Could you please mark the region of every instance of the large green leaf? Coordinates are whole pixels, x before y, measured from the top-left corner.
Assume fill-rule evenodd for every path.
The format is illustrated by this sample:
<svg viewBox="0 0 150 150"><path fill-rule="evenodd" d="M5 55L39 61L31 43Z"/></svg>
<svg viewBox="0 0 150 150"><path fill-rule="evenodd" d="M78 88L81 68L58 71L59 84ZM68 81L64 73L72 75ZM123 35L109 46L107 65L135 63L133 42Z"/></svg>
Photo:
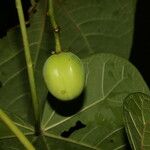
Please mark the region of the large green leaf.
<svg viewBox="0 0 150 150"><path fill-rule="evenodd" d="M54 97L50 96L48 98L48 102L45 107L42 124L43 132L45 136L45 140L48 145L48 147L57 150L75 149L79 150L84 149L102 149L106 150L113 149L129 149L128 144L126 137L122 116L122 107L123 99L130 93L141 91L145 93L149 93L149 90L138 71L128 62L125 60L116 56L107 54L97 54L83 60L85 65L86 71L86 86L85 90L81 96L73 102L64 103L57 101ZM75 126L79 121L86 127L74 131L67 139L60 136L64 134L64 131L69 131L70 128Z"/></svg>
<svg viewBox="0 0 150 150"><path fill-rule="evenodd" d="M150 96L146 95L142 93L136 93L132 94L125 99L123 107L124 107L124 115L126 130L130 141L131 147L132 145L133 150L149 150L150 148Z"/></svg>
<svg viewBox="0 0 150 150"><path fill-rule="evenodd" d="M79 55L80 57L84 57L91 54L99 52L104 52L113 53L122 57L129 58L131 48L132 44L132 40L134 24L134 16L135 12L136 0L56 0L55 10L56 14L56 19L60 26L62 43L64 49L72 51Z"/></svg>

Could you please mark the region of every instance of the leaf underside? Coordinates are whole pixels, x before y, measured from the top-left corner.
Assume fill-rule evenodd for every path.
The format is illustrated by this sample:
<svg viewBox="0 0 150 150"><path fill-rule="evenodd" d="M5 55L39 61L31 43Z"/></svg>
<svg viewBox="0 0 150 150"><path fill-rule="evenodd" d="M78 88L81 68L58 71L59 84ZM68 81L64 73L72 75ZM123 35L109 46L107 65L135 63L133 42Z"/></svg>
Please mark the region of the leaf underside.
<svg viewBox="0 0 150 150"><path fill-rule="evenodd" d="M135 150L139 150L139 149L143 150L147 150L150 149L150 114L150 96L146 95L142 93L134 93L136 94L132 94L125 99L124 106L124 117L126 128L127 133L132 147Z"/></svg>

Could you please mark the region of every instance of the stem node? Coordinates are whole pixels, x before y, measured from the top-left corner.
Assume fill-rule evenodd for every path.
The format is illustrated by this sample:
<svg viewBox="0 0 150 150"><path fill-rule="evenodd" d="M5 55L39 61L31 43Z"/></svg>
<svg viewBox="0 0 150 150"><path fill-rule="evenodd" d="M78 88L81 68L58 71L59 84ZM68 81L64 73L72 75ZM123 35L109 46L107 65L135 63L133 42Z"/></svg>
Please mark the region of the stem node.
<svg viewBox="0 0 150 150"><path fill-rule="evenodd" d="M54 28L54 32L57 33L61 32L60 31L60 28L58 27L56 28Z"/></svg>

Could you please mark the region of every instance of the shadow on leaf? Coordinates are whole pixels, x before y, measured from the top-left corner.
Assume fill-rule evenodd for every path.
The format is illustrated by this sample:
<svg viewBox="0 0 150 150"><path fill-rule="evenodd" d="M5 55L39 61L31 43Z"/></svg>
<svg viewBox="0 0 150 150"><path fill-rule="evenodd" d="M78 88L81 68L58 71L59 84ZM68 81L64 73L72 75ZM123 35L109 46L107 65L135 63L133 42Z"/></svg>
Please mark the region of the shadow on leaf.
<svg viewBox="0 0 150 150"><path fill-rule="evenodd" d="M85 90L84 89L80 96L70 101L63 101L59 100L52 95L50 94L52 93L48 93L47 98L49 105L50 103L51 108L55 110L56 112L57 113L63 116L70 116L76 113L81 110L82 106L83 106L85 94Z"/></svg>

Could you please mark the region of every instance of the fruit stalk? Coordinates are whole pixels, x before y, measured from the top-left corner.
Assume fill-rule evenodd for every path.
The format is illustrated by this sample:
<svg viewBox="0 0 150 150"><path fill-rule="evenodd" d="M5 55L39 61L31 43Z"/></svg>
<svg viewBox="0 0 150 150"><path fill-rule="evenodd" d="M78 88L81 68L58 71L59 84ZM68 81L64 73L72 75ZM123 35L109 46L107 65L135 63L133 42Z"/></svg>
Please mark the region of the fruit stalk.
<svg viewBox="0 0 150 150"><path fill-rule="evenodd" d="M53 28L55 40L55 51L56 53L60 53L62 51L60 42L59 29L59 28L55 20L54 12L53 5L53 0L49 0L49 6L48 15L49 13L51 23Z"/></svg>
<svg viewBox="0 0 150 150"><path fill-rule="evenodd" d="M39 102L36 90L35 80L33 68L33 64L32 61L29 47L29 43L27 34L27 30L26 29L24 16L22 7L21 0L16 0L16 6L18 14L20 25L20 26L23 40L25 56L27 67L28 74L30 87L32 99L33 106L34 110L35 120L35 129L36 133L40 132L40 115Z"/></svg>
<svg viewBox="0 0 150 150"><path fill-rule="evenodd" d="M24 146L27 150L35 150L35 148L33 146L25 136L18 128L8 116L7 114L3 112L4 111L0 109L0 120L2 120L8 127L16 136L19 140Z"/></svg>

